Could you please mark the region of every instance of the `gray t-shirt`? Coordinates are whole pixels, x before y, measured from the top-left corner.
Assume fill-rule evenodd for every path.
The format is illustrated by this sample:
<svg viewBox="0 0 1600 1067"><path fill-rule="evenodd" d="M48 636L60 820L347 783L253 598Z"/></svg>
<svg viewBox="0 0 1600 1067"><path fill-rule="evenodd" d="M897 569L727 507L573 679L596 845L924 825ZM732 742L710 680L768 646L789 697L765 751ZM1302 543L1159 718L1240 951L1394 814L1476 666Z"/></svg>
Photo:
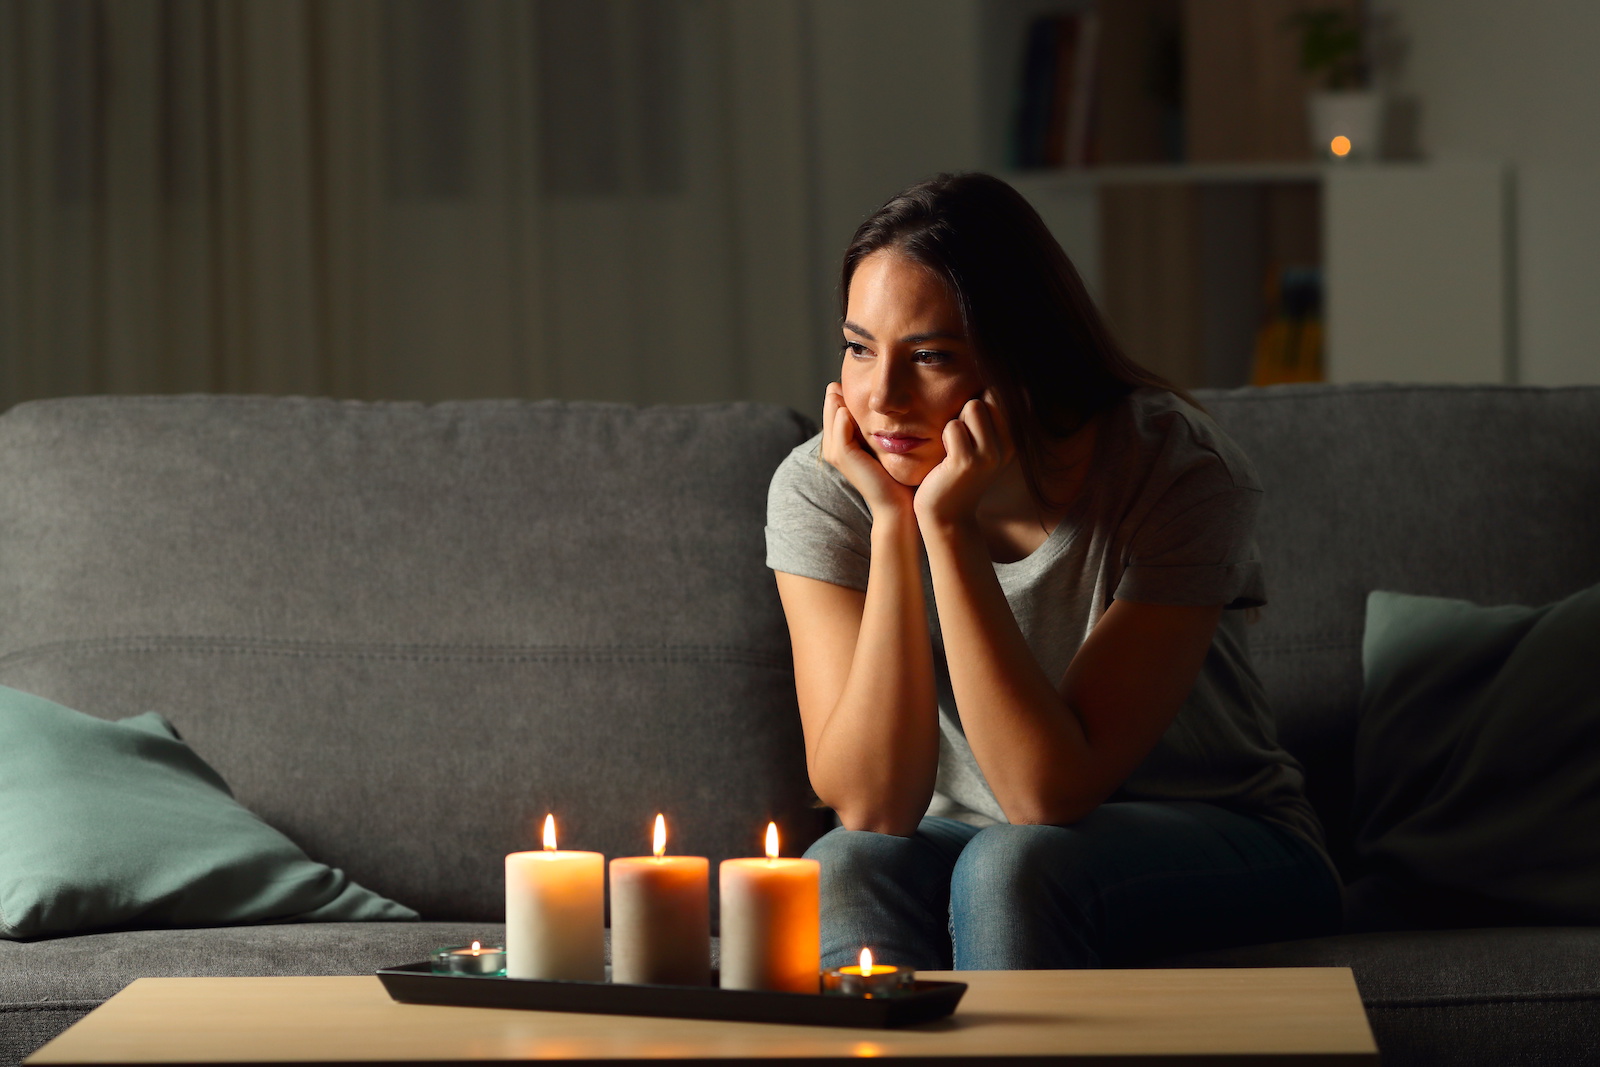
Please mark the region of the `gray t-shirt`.
<svg viewBox="0 0 1600 1067"><path fill-rule="evenodd" d="M1044 543L1024 559L993 567L1027 644L1048 676L1061 680L1073 656L1113 599L1162 604L1248 608L1266 603L1253 528L1263 492L1251 462L1209 417L1166 390L1141 388L1103 414L1085 487ZM1271 713L1248 657L1239 611L1225 611L1195 686L1168 731L1110 800L1193 800L1219 803L1287 826L1322 850L1321 826L1304 795L1301 767L1277 743ZM839 472L820 457L820 435L794 449L777 469L769 491L766 538L769 568L865 591L870 563L871 510ZM1007 821L967 743L952 691L925 557L923 571L936 671L941 737L935 793L927 813L982 825Z"/></svg>

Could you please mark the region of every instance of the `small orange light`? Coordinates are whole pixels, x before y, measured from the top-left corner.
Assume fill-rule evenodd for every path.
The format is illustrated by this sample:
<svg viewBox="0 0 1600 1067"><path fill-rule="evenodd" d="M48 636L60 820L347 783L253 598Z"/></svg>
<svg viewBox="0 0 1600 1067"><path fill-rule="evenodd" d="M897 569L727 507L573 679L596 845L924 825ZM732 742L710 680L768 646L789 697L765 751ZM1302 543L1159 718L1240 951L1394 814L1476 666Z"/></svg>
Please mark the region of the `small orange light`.
<svg viewBox="0 0 1600 1067"><path fill-rule="evenodd" d="M863 977L870 977L873 972L873 958L872 954L868 948L863 948L860 953L859 962L861 973Z"/></svg>
<svg viewBox="0 0 1600 1067"><path fill-rule="evenodd" d="M666 842L666 832L663 814L657 813L654 826L653 845L654 856L658 859L664 857Z"/></svg>
<svg viewBox="0 0 1600 1067"><path fill-rule="evenodd" d="M768 861L778 859L779 851L778 833L775 822L769 822L766 834L765 850Z"/></svg>
<svg viewBox="0 0 1600 1067"><path fill-rule="evenodd" d="M1343 135L1337 135L1330 142L1330 150L1332 154L1338 157L1342 157L1346 156L1350 153L1352 146L1350 139Z"/></svg>
<svg viewBox="0 0 1600 1067"><path fill-rule="evenodd" d="M553 814L547 814L543 829L543 846L545 850L556 850L556 839L555 826L553 818Z"/></svg>

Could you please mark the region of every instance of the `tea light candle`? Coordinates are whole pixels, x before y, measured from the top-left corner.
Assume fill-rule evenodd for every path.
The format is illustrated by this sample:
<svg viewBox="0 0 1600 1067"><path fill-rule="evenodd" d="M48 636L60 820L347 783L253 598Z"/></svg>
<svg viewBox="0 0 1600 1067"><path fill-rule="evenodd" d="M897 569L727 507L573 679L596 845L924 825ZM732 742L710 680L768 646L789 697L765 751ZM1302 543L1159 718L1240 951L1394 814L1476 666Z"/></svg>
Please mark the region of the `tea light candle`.
<svg viewBox="0 0 1600 1067"><path fill-rule="evenodd" d="M512 853L506 856L506 976L513 978L604 981L604 858L599 852L557 851L553 816L547 816L544 828L544 850Z"/></svg>
<svg viewBox="0 0 1600 1067"><path fill-rule="evenodd" d="M816 860L779 858L776 824L768 824L765 859L732 859L721 862L719 870L721 913L721 984L723 988L815 993L819 991L820 949L820 865Z"/></svg>
<svg viewBox="0 0 1600 1067"><path fill-rule="evenodd" d="M912 969L888 965L875 965L870 950L863 947L858 966L850 966L824 971L823 986L825 992L850 996L886 996L914 984L916 974Z"/></svg>
<svg viewBox="0 0 1600 1067"><path fill-rule="evenodd" d="M612 916L612 974L614 982L705 986L710 984L709 861L703 857L665 856L666 831L663 815L656 815L652 857L616 858L609 863Z"/></svg>
<svg viewBox="0 0 1600 1067"><path fill-rule="evenodd" d="M434 953L432 968L433 973L481 976L500 976L504 974L506 965L506 953L502 946L484 946L480 941L473 941L470 946L441 948Z"/></svg>

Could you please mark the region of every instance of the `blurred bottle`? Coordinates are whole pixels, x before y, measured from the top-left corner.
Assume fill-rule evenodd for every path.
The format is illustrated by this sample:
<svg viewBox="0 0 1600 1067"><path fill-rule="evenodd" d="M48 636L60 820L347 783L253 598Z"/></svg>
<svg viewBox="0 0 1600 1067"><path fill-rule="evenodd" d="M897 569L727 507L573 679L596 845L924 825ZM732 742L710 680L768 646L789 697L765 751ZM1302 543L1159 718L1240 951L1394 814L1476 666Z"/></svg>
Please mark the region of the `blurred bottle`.
<svg viewBox="0 0 1600 1067"><path fill-rule="evenodd" d="M1265 318L1257 334L1251 384L1258 386L1297 382L1323 381L1322 274L1320 268L1308 266L1274 266L1267 271L1264 296Z"/></svg>

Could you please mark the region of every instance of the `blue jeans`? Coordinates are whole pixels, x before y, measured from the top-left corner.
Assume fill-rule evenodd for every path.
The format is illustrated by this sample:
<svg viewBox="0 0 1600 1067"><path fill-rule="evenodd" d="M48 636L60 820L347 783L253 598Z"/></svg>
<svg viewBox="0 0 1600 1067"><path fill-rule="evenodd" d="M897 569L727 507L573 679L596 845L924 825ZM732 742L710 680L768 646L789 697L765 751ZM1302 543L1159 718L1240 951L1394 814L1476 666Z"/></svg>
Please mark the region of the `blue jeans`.
<svg viewBox="0 0 1600 1067"><path fill-rule="evenodd" d="M1192 802L1122 802L1106 804L1074 825L998 825L980 829L950 819L925 817L911 838L835 828L805 853L821 862L822 960L827 968L855 962L861 947L870 947L878 961L924 969L1057 969L1136 965L1161 956L1232 945L1320 936L1337 932L1340 921L1340 886L1313 846L1285 828L1211 804Z"/></svg>

